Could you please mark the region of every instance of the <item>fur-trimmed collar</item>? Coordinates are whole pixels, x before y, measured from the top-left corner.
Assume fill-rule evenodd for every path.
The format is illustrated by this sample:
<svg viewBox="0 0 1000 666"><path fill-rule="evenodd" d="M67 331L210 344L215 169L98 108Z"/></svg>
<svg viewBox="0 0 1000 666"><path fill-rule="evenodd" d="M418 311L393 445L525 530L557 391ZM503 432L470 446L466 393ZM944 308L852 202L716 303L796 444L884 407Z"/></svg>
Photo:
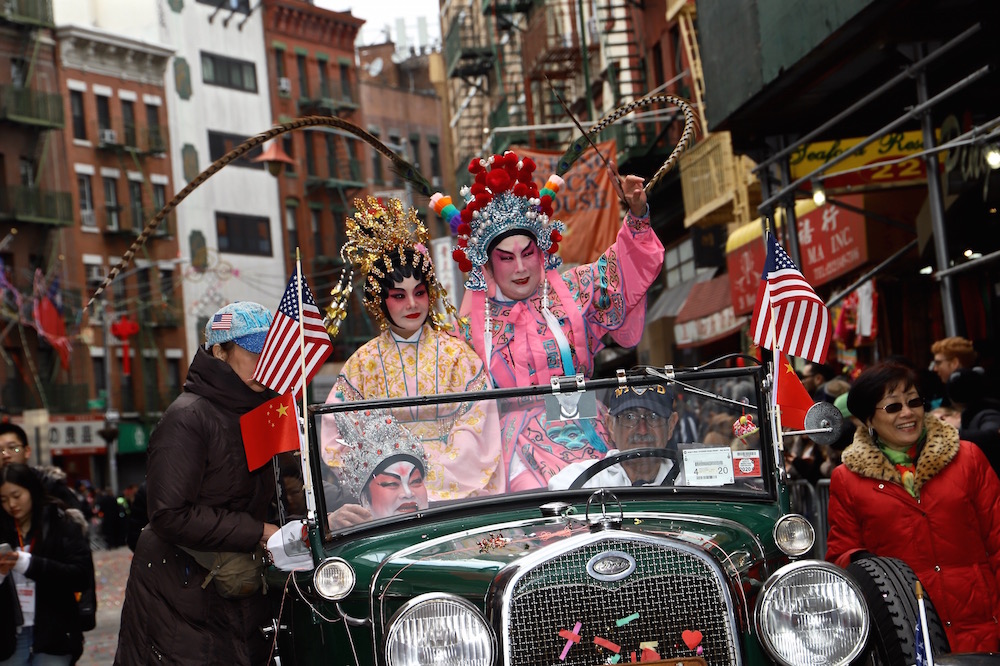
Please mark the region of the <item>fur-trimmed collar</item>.
<svg viewBox="0 0 1000 666"><path fill-rule="evenodd" d="M946 425L935 416L925 415L924 423L927 433L926 441L919 455L915 470L914 487L918 494L921 488L934 476L953 460L959 450L959 438L957 430ZM855 434L853 443L842 454L842 462L851 471L863 477L892 482L902 486L901 476L895 467L875 444L867 428L859 428Z"/></svg>

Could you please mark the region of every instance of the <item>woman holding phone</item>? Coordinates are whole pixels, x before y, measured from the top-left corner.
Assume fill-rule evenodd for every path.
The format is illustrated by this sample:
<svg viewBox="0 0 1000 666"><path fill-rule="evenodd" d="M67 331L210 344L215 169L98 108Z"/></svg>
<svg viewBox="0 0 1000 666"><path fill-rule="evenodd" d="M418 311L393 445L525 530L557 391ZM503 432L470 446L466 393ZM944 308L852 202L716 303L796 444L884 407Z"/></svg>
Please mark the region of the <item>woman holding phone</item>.
<svg viewBox="0 0 1000 666"><path fill-rule="evenodd" d="M83 637L75 592L85 589L93 580L93 564L89 543L80 525L68 517L61 503L47 496L39 478L26 464L10 464L0 469L0 560L0 658L0 666L65 666L82 653Z"/></svg>

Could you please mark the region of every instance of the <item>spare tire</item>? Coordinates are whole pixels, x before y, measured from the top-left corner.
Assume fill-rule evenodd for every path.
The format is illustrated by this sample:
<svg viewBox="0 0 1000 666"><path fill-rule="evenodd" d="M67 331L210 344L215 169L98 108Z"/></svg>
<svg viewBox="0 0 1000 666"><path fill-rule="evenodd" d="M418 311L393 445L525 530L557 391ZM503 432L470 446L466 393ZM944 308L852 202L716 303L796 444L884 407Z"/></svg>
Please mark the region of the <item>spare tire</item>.
<svg viewBox="0 0 1000 666"><path fill-rule="evenodd" d="M919 618L919 610L915 590L918 579L910 567L902 561L894 558L876 557L858 560L846 568L862 589L871 615L869 646L874 662L886 666L910 666L916 662L914 634ZM925 592L924 601L931 647L935 655L951 652L948 641L941 621L930 599Z"/></svg>

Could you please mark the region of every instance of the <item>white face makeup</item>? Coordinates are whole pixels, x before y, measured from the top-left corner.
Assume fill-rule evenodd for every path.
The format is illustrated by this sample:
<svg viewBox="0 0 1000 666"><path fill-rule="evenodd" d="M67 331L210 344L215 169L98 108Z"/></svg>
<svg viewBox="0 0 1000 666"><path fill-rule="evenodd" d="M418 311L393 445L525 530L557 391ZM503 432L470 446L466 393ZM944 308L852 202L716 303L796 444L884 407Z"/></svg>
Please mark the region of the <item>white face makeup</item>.
<svg viewBox="0 0 1000 666"><path fill-rule="evenodd" d="M513 300L523 300L533 296L541 282L543 274L542 252L531 237L524 235L515 235L502 240L490 253L488 268L503 296Z"/></svg>
<svg viewBox="0 0 1000 666"><path fill-rule="evenodd" d="M429 297L427 285L411 276L395 283L385 296L385 300L390 329L398 335L404 338L408 338L418 331L427 318L429 310Z"/></svg>
<svg viewBox="0 0 1000 666"><path fill-rule="evenodd" d="M367 498L363 496L363 502L375 518L383 518L396 514L411 513L428 507L428 498L422 472L416 465L407 461L397 461L375 476L368 485Z"/></svg>

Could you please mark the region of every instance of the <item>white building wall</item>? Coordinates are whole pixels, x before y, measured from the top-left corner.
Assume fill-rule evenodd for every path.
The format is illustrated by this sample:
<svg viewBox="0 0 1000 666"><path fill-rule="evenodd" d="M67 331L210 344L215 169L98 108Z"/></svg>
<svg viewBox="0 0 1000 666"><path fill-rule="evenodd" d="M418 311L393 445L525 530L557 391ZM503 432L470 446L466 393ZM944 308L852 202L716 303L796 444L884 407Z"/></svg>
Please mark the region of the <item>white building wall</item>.
<svg viewBox="0 0 1000 666"><path fill-rule="evenodd" d="M94 25L175 48L175 59L168 65L166 77L166 104L169 117L170 146L175 194L187 185L182 151L187 144L196 147L199 172L211 164L208 136L210 130L248 137L270 128L273 122L268 91L268 72L261 11L256 7L252 14L235 13L225 26L231 10L224 8L209 22L216 7L193 0L172 3L167 0L57 0L57 22L61 22L64 9L67 17L86 15ZM185 314L185 327L188 357L192 359L203 335L196 329L199 318L211 316L219 307L235 300L254 300L274 311L290 276L286 275L282 258L284 249L277 181L267 171L228 166L193 192L176 210ZM269 217L272 254L267 257L218 252L216 212ZM258 92L250 93L202 83L201 51L255 63ZM192 267L192 236L199 232L204 236L208 259L208 269L200 273ZM184 100L179 96L174 62L178 59L185 59L190 71L191 98ZM178 14L170 4L183 6Z"/></svg>

